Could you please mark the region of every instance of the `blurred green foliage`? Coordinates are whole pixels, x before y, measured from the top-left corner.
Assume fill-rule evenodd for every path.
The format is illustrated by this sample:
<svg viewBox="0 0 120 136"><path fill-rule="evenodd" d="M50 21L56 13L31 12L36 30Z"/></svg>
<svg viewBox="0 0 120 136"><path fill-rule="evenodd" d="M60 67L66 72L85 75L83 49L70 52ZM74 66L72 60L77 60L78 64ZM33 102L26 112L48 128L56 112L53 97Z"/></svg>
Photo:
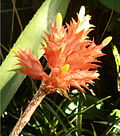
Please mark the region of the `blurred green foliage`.
<svg viewBox="0 0 120 136"><path fill-rule="evenodd" d="M109 8L116 11L116 12L120 13L120 1L118 0L99 0L99 1Z"/></svg>

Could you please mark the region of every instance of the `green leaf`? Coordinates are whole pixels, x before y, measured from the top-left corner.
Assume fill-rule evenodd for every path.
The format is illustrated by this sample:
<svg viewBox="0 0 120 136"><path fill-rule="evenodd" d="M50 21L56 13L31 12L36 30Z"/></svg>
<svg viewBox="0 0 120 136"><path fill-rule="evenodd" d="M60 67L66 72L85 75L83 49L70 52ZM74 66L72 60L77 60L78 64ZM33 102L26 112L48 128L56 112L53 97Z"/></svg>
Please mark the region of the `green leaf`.
<svg viewBox="0 0 120 136"><path fill-rule="evenodd" d="M119 13L120 13L120 0L98 0L107 7Z"/></svg>
<svg viewBox="0 0 120 136"><path fill-rule="evenodd" d="M92 123L91 124L93 131L93 136L97 136L96 130L95 129Z"/></svg>
<svg viewBox="0 0 120 136"><path fill-rule="evenodd" d="M19 48L25 49L29 48L34 52L32 53L37 53L39 57L41 57L43 53L43 50L39 48L41 48L40 42L43 42L41 36L45 36L44 31L50 30L49 29L50 24L54 23L55 17L58 12L61 12L62 15L65 16L68 5L70 0L46 0L34 16L30 22L26 27L24 31L22 32L20 36L16 42L13 47L13 49L21 49ZM14 56L14 54L12 50L11 50L5 60L2 64L0 68L0 78L2 79L2 83L0 84L0 88L1 102L0 100L1 109L0 113L2 114L3 112L6 108L10 101L13 97L15 93L21 84L25 77L25 75L11 71L9 71L13 69L18 67L15 64L17 63L17 59ZM23 92L24 94L24 89Z"/></svg>
<svg viewBox="0 0 120 136"><path fill-rule="evenodd" d="M43 101L46 107L46 110L47 108L50 112L51 110L51 112L57 119L58 121L59 119L59 122L61 125L65 133L66 131L67 133L67 125L66 124L56 111L50 106L47 102ZM71 134L68 135L71 136Z"/></svg>

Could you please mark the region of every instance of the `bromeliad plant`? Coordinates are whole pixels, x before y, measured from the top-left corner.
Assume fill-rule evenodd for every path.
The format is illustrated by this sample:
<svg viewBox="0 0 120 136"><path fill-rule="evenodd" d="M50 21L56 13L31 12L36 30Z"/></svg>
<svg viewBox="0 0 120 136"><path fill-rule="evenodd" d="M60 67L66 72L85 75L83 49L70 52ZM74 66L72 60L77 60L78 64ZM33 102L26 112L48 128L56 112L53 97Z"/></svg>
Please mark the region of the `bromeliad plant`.
<svg viewBox="0 0 120 136"><path fill-rule="evenodd" d="M17 51L16 56L19 62L17 65L21 65L23 67L19 68L13 70L19 72L21 72L33 78L38 80L42 80L42 82L36 94L24 112L21 116L13 130L10 135L11 136L18 136L20 132L21 132L23 128L30 119L30 118L35 110L42 100L46 95L52 93L57 92L66 97L69 98L68 94L70 87L70 86L75 87L80 90L83 94L85 93L84 88L89 89L87 85L88 84L94 85L92 84L94 84L93 80L98 79L99 74L97 68L99 67L98 63L100 62L97 58L102 56L105 54L100 51L104 47L111 41L112 37L108 37L99 45L94 44L94 40L90 40L88 36L88 33L92 30L94 26L89 23L91 17L88 15L85 16L85 8L83 5L78 15L78 19L76 22L73 18L70 23L65 26L62 25L62 17L60 13L57 14L56 20L56 24L52 24L50 33L45 33L47 38L43 38L46 44L42 44L44 51L45 51L43 56L47 59L47 64L50 70L50 74L48 76L44 70L40 62L38 57L33 55L30 49L26 50L21 50Z"/></svg>

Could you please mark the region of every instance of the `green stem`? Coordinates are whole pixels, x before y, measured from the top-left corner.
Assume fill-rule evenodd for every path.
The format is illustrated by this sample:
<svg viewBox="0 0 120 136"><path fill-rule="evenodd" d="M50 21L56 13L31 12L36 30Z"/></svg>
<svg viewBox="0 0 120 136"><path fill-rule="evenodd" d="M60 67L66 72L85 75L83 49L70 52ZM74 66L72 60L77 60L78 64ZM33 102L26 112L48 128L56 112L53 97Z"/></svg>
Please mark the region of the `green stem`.
<svg viewBox="0 0 120 136"><path fill-rule="evenodd" d="M77 130L78 136L81 136L82 134L82 114L78 114L76 120ZM78 113L81 112L82 108L81 110L83 103L83 101L81 101L81 95L79 93L78 104L78 112L77 110Z"/></svg>

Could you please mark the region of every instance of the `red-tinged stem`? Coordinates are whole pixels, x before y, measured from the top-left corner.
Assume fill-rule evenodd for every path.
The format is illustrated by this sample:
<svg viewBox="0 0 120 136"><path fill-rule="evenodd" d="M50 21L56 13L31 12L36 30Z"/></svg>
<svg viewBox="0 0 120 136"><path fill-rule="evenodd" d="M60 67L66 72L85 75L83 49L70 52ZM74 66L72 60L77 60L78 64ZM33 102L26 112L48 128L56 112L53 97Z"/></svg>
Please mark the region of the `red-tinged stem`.
<svg viewBox="0 0 120 136"><path fill-rule="evenodd" d="M27 107L23 113L20 117L17 123L13 129L9 136L18 136L19 134L22 130L26 124L27 124L31 117L34 112L45 96L46 95L42 90L41 88L40 90L38 90L36 94Z"/></svg>

